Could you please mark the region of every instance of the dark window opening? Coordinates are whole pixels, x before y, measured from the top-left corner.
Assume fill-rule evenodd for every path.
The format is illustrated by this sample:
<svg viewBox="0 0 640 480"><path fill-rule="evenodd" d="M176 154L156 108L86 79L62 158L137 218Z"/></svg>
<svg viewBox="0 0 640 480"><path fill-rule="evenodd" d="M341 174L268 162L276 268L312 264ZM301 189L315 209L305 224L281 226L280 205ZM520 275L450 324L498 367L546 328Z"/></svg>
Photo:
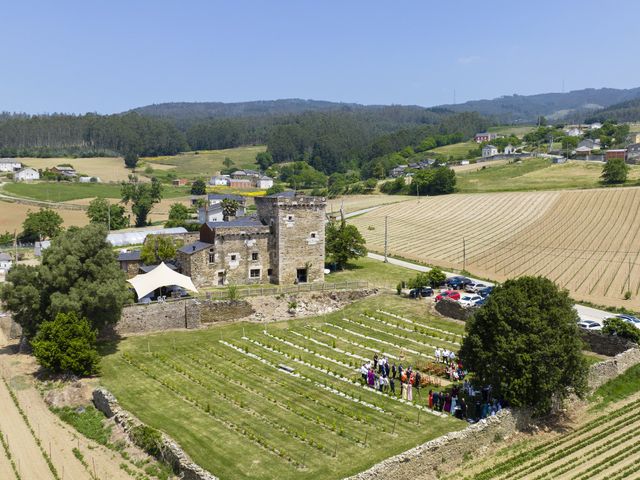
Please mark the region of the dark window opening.
<svg viewBox="0 0 640 480"><path fill-rule="evenodd" d="M231 261L236 261L237 259L237 255L233 254L230 257Z"/></svg>
<svg viewBox="0 0 640 480"><path fill-rule="evenodd" d="M260 269L251 269L250 272L250 278L259 278L260 276Z"/></svg>
<svg viewBox="0 0 640 480"><path fill-rule="evenodd" d="M215 253L212 251L210 251L209 254L209 263L215 263L216 259L215 257Z"/></svg>
<svg viewBox="0 0 640 480"><path fill-rule="evenodd" d="M258 259L258 252L253 252L252 255L252 261L257 261Z"/></svg>
<svg viewBox="0 0 640 480"><path fill-rule="evenodd" d="M224 285L224 272L218 272L218 285Z"/></svg>
<svg viewBox="0 0 640 480"><path fill-rule="evenodd" d="M311 234L311 238L316 238L317 235L316 232L312 232Z"/></svg>
<svg viewBox="0 0 640 480"><path fill-rule="evenodd" d="M267 272L268 276L272 276L273 272L273 269L269 268Z"/></svg>
<svg viewBox="0 0 640 480"><path fill-rule="evenodd" d="M296 277L298 283L306 283L307 281L307 271L306 267L301 269L297 269L297 273Z"/></svg>

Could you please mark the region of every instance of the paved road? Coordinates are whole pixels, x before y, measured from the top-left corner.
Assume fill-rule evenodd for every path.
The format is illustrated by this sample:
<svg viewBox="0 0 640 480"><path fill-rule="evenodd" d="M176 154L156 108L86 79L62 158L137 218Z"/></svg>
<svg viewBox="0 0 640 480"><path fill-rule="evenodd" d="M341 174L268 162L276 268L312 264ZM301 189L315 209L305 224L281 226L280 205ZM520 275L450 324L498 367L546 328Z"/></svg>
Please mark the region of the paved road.
<svg viewBox="0 0 640 480"><path fill-rule="evenodd" d="M595 321L601 324L605 318L612 316L612 313L605 311L577 304L573 305L581 318ZM430 268L422 265L420 265L406 261L388 257L388 263L409 269L421 272L426 272L430 270ZM369 252L367 257L384 262L384 255ZM480 279L475 279L472 277L468 277L473 280L488 285L493 285L493 283ZM445 272L448 276L455 275L455 273Z"/></svg>

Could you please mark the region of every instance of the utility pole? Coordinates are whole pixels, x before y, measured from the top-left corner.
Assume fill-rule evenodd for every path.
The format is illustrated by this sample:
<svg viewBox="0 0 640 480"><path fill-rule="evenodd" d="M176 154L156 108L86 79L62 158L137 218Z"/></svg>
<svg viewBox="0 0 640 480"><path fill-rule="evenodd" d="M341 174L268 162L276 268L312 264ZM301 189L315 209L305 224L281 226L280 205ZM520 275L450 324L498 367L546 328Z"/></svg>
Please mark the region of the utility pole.
<svg viewBox="0 0 640 480"><path fill-rule="evenodd" d="M463 270L466 271L466 242L464 236L463 239Z"/></svg>
<svg viewBox="0 0 640 480"><path fill-rule="evenodd" d="M417 181L416 184L416 193L418 201L419 204L419 187Z"/></svg>
<svg viewBox="0 0 640 480"><path fill-rule="evenodd" d="M631 258L629 258L628 261L628 270L627 287L627 291L631 292L630 291L630 281L631 263Z"/></svg>
<svg viewBox="0 0 640 480"><path fill-rule="evenodd" d="M384 241L384 263L388 263L387 253L388 245L388 235L387 237L388 229L388 215L385 216Z"/></svg>

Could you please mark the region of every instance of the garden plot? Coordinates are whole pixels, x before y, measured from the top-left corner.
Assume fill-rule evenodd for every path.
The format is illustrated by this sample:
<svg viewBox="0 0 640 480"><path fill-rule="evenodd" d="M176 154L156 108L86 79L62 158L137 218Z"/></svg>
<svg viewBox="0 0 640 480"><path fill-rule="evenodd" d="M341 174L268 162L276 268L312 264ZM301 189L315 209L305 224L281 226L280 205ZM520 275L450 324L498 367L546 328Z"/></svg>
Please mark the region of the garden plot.
<svg viewBox="0 0 640 480"><path fill-rule="evenodd" d="M129 338L118 344L118 351L105 357L103 383L114 392L124 406L143 420L173 436L199 464L221 478L303 478L341 478L363 470L381 460L450 431L464 428L466 423L428 409L426 391L414 394L414 401L406 401L396 395L375 391L361 384L359 367L376 353L388 356L390 363L415 366L430 360L436 347L457 350L463 331L459 324L427 316L379 309L379 298L354 304L342 311L326 316L267 325L247 324L225 326L204 331L175 333Z"/></svg>

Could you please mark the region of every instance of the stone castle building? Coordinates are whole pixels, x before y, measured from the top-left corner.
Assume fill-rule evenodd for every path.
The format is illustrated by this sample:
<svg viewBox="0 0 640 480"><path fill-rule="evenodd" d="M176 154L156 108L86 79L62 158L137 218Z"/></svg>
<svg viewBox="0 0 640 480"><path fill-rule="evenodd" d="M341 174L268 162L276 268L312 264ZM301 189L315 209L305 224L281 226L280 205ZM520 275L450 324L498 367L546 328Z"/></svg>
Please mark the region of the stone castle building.
<svg viewBox="0 0 640 480"><path fill-rule="evenodd" d="M285 284L320 282L324 281L325 242L324 235L326 200L322 197L280 194L276 196L256 197L257 214L226 221L205 222L201 225L199 240L184 246L178 250L176 262L182 274L189 275L196 286L261 283L267 282Z"/></svg>

